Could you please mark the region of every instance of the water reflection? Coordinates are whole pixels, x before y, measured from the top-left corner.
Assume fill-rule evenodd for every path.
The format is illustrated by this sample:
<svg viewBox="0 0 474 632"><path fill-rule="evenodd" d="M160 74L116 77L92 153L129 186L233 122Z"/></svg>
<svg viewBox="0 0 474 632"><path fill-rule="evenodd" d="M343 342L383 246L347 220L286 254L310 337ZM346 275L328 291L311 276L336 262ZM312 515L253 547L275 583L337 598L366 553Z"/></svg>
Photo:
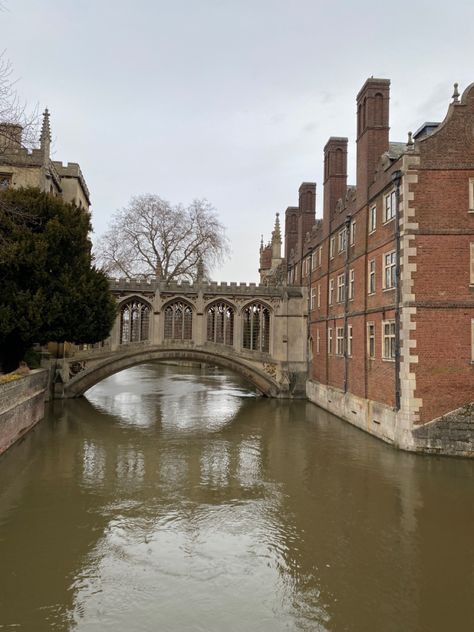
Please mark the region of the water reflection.
<svg viewBox="0 0 474 632"><path fill-rule="evenodd" d="M399 453L304 402L281 402L254 398L234 377L184 368L148 365L118 374L90 391L87 399L56 404L47 421L0 460L0 630L139 630L271 631L288 630L413 631L470 630L474 621L474 554L472 544L474 463L452 459L426 458Z"/></svg>

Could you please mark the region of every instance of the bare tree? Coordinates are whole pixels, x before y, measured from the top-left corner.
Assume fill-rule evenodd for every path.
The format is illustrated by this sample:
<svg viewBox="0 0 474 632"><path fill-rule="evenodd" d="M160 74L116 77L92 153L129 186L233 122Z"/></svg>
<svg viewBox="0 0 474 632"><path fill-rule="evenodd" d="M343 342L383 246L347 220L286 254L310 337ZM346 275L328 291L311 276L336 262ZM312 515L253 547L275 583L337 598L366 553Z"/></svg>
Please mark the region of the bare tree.
<svg viewBox="0 0 474 632"><path fill-rule="evenodd" d="M13 76L12 64L3 50L0 54L0 158L11 151L11 148L20 145L29 149L36 145L38 137L38 128L39 124L38 107L29 109L24 101L19 97L16 87L17 82Z"/></svg>
<svg viewBox="0 0 474 632"><path fill-rule="evenodd" d="M197 278L200 265L205 275L228 254L229 249L224 227L219 221L214 207L207 200L194 200L189 206L173 205L156 195L147 194L132 198L128 206L116 212L108 230L98 243L96 249L96 259L109 276L141 277L146 278L158 277L168 282L178 280L193 280Z"/></svg>

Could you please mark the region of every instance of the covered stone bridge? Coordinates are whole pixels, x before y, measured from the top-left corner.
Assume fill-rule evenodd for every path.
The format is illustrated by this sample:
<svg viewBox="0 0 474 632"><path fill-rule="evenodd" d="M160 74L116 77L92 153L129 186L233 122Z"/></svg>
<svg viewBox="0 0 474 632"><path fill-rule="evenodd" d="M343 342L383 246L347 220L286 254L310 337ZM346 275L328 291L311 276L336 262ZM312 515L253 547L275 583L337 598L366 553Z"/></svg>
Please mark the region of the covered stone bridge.
<svg viewBox="0 0 474 632"><path fill-rule="evenodd" d="M236 283L171 283L120 279L111 282L111 289L118 303L117 316L109 338L101 344L75 350L70 356L58 361L55 382L55 396L67 398L80 396L90 387L112 374L135 365L153 361L179 360L213 364L231 369L245 378L263 394L274 397L304 396L307 371L307 294L306 288Z"/></svg>

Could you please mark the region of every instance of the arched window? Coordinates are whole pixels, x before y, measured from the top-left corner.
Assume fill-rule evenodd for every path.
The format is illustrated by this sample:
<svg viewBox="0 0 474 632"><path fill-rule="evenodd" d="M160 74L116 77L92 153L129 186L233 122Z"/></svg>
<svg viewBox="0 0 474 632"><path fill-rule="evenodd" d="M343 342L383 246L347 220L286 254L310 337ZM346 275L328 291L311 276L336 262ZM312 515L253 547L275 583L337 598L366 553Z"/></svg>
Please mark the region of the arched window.
<svg viewBox="0 0 474 632"><path fill-rule="evenodd" d="M233 345L234 311L230 305L224 302L218 302L209 306L207 312L207 341L212 342L229 345Z"/></svg>
<svg viewBox="0 0 474 632"><path fill-rule="evenodd" d="M137 299L134 299L121 306L120 313L120 344L124 344L143 341L149 339L150 305Z"/></svg>
<svg viewBox="0 0 474 632"><path fill-rule="evenodd" d="M166 306L164 313L164 339L185 340L192 340L192 308L187 304L181 301L177 301Z"/></svg>
<svg viewBox="0 0 474 632"><path fill-rule="evenodd" d="M256 302L247 306L243 311L243 347L251 350L269 352L270 328L270 315L269 308L260 303Z"/></svg>

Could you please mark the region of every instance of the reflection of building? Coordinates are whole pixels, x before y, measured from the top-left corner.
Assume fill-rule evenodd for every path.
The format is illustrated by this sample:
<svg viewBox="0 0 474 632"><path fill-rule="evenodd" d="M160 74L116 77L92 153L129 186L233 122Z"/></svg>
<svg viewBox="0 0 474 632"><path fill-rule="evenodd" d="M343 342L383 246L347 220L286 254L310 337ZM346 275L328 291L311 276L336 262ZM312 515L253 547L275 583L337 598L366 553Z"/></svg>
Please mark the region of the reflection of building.
<svg viewBox="0 0 474 632"><path fill-rule="evenodd" d="M385 440L410 448L427 443L432 451L444 449L446 436L439 435L436 425L430 425L430 434L421 426L474 401L474 83L467 88L461 99L456 86L447 115L443 123L426 123L404 143L389 142L389 80L369 78L357 95L357 185L347 185L347 138L331 137L324 148L324 185L322 218L315 219L314 184L305 183L300 187L299 206L286 209L284 266L288 284L308 286L309 295L312 372L307 394L315 402ZM268 248L261 248L261 275L272 271ZM468 409L449 418L462 424L474 422ZM473 431L463 447L461 442L451 451L474 452Z"/></svg>
<svg viewBox="0 0 474 632"><path fill-rule="evenodd" d="M65 166L60 162L51 160L50 156L51 142L51 135L48 109L44 111L39 148L28 151L22 144L22 127L19 125L0 123L0 188L37 187L44 191L63 198L67 202L73 203L80 208L89 209L90 203L89 192L78 163L69 163Z"/></svg>

